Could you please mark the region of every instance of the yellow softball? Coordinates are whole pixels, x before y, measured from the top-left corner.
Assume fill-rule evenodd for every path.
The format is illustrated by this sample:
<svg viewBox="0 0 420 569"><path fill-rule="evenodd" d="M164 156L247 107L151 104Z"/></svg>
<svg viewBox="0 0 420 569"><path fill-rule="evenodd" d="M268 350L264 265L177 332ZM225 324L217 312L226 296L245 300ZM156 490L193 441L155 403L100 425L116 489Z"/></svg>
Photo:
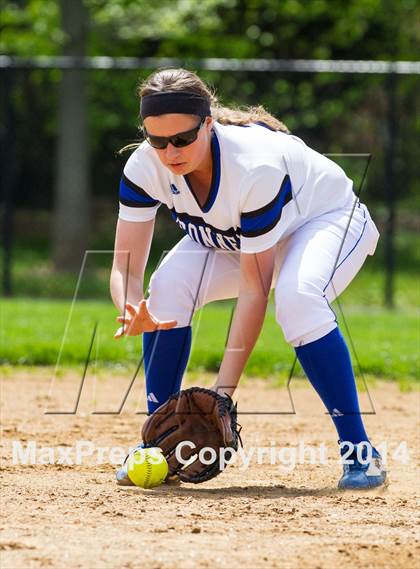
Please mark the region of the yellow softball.
<svg viewBox="0 0 420 569"><path fill-rule="evenodd" d="M151 448L142 448L138 449L129 457L127 469L128 476L135 485L144 488L152 488L158 486L163 483L168 473L168 464L160 448L155 447Z"/></svg>

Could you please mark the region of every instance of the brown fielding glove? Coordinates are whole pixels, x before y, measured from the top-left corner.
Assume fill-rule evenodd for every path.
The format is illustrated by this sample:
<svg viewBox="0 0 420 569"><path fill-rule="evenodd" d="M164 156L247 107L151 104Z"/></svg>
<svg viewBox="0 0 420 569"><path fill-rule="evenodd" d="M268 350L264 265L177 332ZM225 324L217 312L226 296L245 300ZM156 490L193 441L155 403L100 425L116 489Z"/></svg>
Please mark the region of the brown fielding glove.
<svg viewBox="0 0 420 569"><path fill-rule="evenodd" d="M198 387L192 387L173 395L151 415L147 419L143 426L142 435L143 442L146 447L160 447L169 465L168 477L172 479L177 476L184 482L201 483L217 476L224 468L226 463L238 448L238 441L241 441L237 421L237 406L230 397L222 396L211 390ZM207 446L215 450L216 458L211 464L204 464L198 458L199 451ZM193 455L197 455L196 460L187 466L178 460L175 453L177 445L185 441L190 441L194 447L184 446L179 450L184 461L190 459ZM220 460L220 449L229 449L224 452L224 460ZM204 456L204 460L209 461L211 456L208 450Z"/></svg>

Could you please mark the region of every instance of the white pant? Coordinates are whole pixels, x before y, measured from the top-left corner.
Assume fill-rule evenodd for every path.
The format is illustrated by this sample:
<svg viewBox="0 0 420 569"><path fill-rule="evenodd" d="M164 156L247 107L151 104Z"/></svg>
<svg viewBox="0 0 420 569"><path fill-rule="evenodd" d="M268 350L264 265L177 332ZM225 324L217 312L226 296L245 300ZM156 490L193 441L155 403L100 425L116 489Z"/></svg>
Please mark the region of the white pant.
<svg viewBox="0 0 420 569"><path fill-rule="evenodd" d="M351 210L337 210L308 221L291 235L278 243L275 268L271 288L275 288L276 319L283 331L286 341L295 346L303 345L321 338L336 327L335 315L329 305L350 283L362 266L367 256L374 253L379 235L366 207L358 202L351 217ZM149 288L148 308L156 317L163 320L176 319L179 327L190 325L194 311L213 301L237 297L239 287L240 253L207 248L185 236L166 256L151 277Z"/></svg>

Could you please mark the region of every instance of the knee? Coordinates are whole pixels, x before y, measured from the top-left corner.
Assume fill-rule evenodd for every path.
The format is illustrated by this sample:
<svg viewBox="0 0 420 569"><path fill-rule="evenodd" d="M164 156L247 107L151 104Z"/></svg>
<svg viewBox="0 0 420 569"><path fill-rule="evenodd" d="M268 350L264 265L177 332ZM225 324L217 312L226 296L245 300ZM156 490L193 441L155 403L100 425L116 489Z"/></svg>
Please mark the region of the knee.
<svg viewBox="0 0 420 569"><path fill-rule="evenodd" d="M148 306L151 313L160 319L176 319L178 322L178 326L183 326L188 325L195 309L193 296L187 282L182 277L183 275L176 271L162 267L152 275L149 285L149 293Z"/></svg>
<svg viewBox="0 0 420 569"><path fill-rule="evenodd" d="M283 332L287 342L294 345L302 339L312 332L329 323L335 321L335 316L322 292L315 287L309 286L298 289L292 286L284 286L276 290L275 301L276 299L276 320Z"/></svg>
<svg viewBox="0 0 420 569"><path fill-rule="evenodd" d="M305 309L311 309L311 295L304 291L291 287L284 286L276 294L276 321L282 328L289 323L290 320L298 318L302 318L306 311Z"/></svg>

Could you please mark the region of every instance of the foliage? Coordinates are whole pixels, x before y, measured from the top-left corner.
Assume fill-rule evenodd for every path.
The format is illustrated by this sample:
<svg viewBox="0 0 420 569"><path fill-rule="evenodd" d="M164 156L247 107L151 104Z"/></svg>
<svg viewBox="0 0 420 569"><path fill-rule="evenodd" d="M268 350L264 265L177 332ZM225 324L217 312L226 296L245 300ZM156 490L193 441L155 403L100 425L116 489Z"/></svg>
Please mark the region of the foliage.
<svg viewBox="0 0 420 569"><path fill-rule="evenodd" d="M206 57L261 58L406 59L416 59L420 30L418 26L419 4L414 0L282 0L162 0L158 3L147 0L84 0L89 12L89 29L88 54L96 55L150 57L157 56L194 60ZM383 200L383 142L386 138L387 98L383 76L238 72L233 73L200 71L217 89L226 104L262 104L285 121L292 130L321 152L371 152L374 157L368 181L368 192L372 199ZM62 74L56 71L19 72L14 94L18 117L18 132L21 169L20 190L17 204L29 203L33 207L51 207L54 170L48 157L53 152L56 127L57 85ZM139 76L143 77L152 70L142 70L139 74L132 71L89 71L89 119L94 193L115 201L115 188L124 162L113 159L116 150L136 137L137 107L135 88ZM0 16L0 52L28 56L61 53L66 38L60 30L59 0L8 1ZM396 190L397 198L413 198L419 189L416 180L416 142L420 129L419 117L415 113L418 84L417 77L401 77L398 82L397 105L399 128L397 172L404 181ZM29 190L22 181L28 177L35 181ZM31 144L34 130L41 144Z"/></svg>
<svg viewBox="0 0 420 569"><path fill-rule="evenodd" d="M229 56L233 57L337 58L370 59L416 59L416 46L420 33L416 20L419 14L418 3L414 0L297 0L198 0L161 0L157 3L146 0L85 0L91 20L90 55L155 55L188 57ZM58 0L16 0L6 2L1 18L2 35L0 51L25 55L58 53L64 41L60 28Z"/></svg>

